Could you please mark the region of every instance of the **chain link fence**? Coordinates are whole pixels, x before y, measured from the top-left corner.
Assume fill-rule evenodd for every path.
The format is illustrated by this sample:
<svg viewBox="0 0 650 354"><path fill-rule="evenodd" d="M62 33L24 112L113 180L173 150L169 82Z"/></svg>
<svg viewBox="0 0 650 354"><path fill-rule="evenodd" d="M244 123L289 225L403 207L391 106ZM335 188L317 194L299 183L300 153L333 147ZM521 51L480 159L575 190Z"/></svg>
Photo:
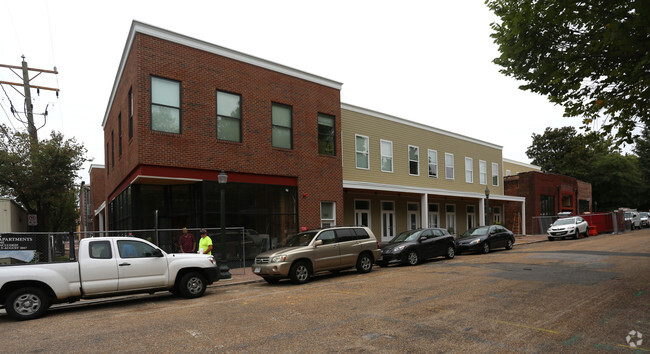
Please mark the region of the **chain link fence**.
<svg viewBox="0 0 650 354"><path fill-rule="evenodd" d="M599 213L576 215L585 219L590 227L594 228L595 231L600 234L605 233L619 233L629 231L631 230L630 222L625 221L623 212L611 212L609 213ZM554 222L561 217L555 216L539 216L532 219L533 234L546 234L548 229Z"/></svg>
<svg viewBox="0 0 650 354"><path fill-rule="evenodd" d="M0 234L0 265L14 264L76 261L78 253L78 244L80 239L90 237L129 236L144 239L156 245L168 253L180 253L180 238L183 233L184 229L148 229L144 230L130 230L54 233L6 233ZM256 255L270 249L270 239L269 235L258 233L254 230L241 227L229 227L222 231L220 228L205 228L213 244L212 254L221 262L225 261L232 270L231 274L244 274L246 268L253 264ZM187 232L195 238L195 246L193 252L197 252L200 238L200 228L188 228Z"/></svg>

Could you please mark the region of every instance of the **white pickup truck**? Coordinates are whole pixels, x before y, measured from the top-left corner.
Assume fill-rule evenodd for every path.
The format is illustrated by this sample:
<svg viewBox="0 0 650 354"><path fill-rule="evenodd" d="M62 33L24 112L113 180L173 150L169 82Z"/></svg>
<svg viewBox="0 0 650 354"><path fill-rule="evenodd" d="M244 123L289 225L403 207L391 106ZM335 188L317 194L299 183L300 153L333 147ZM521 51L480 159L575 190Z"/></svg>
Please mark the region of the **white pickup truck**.
<svg viewBox="0 0 650 354"><path fill-rule="evenodd" d="M83 299L138 293L150 293L166 290L187 298L200 297L205 293L206 287L219 279L219 268L213 256L197 254L167 254L153 244L141 239L130 237L100 237L82 239L79 243L78 261L52 263L0 266L0 308L4 307L8 315L18 320L27 320L41 317L52 303L72 302Z"/></svg>

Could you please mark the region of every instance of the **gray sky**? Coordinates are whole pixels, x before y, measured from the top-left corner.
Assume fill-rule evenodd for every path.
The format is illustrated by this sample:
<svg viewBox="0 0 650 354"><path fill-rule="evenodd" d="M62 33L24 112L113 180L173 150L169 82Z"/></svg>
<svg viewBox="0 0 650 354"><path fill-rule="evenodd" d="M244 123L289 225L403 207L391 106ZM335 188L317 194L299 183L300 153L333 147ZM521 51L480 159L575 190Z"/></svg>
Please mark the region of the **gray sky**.
<svg viewBox="0 0 650 354"><path fill-rule="evenodd" d="M541 134L546 127L580 126L580 118L562 118L562 108L549 103L545 97L517 89L520 83L499 73L492 61L499 54L489 35L492 31L489 25L496 18L481 1L385 1L381 0L275 1L262 0L212 1L94 1L0 0L0 64L19 65L24 54L30 67L50 70L56 65L59 75L43 74L31 82L35 85L58 87L61 91L59 100L52 92L42 91L35 99L35 112L42 112L49 103L47 124L39 132L39 137L46 137L53 129L84 143L95 163L104 164L102 122L130 25L133 19L149 24L344 83L341 101L503 146L503 157L529 163L525 151L530 144L532 133ZM10 114L8 97L0 89L0 123L22 127ZM15 106L22 111L23 97L7 85L3 85ZM18 81L16 74L0 67L0 81ZM88 182L88 163L79 175ZM36 116L37 126L43 124L42 116Z"/></svg>

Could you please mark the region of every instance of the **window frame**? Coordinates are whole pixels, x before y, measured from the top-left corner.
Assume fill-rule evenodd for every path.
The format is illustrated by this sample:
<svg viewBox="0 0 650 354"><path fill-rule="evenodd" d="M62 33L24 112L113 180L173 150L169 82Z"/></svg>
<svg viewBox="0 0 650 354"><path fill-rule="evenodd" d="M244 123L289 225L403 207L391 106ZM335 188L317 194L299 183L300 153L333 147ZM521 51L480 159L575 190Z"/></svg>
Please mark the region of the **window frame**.
<svg viewBox="0 0 650 354"><path fill-rule="evenodd" d="M445 156L445 178L448 180L454 180L455 178L455 158L453 153L447 153L446 151ZM447 158L451 156L451 164L449 167ZM449 168L451 168L451 176L449 176L448 169Z"/></svg>
<svg viewBox="0 0 650 354"><path fill-rule="evenodd" d="M394 171L394 157L393 142L389 140L380 139L380 168L382 172L393 173ZM390 156L384 155L383 152L383 148L382 148L384 143L386 143L390 144ZM390 170L385 170L384 167L384 157L390 158Z"/></svg>
<svg viewBox="0 0 650 354"><path fill-rule="evenodd" d="M439 174L438 171L438 157L437 150L429 149L428 150L428 156L427 163L428 177L437 179ZM435 175L431 176L431 165L433 164L435 167ZM432 163L431 160L431 156L434 155L436 160Z"/></svg>
<svg viewBox="0 0 650 354"><path fill-rule="evenodd" d="M277 102L271 102L271 123L272 134L271 139L272 147L274 148L288 150L293 150L293 107L290 105L284 104ZM277 107L288 108L289 112L290 122L290 126L288 127L280 125L275 125L273 117L273 107ZM281 146L276 146L273 136L273 132L276 128L281 129L287 129L289 132L289 147Z"/></svg>
<svg viewBox="0 0 650 354"><path fill-rule="evenodd" d="M499 167L498 163L494 163L494 162L490 165L492 165L492 185L495 186L499 186Z"/></svg>
<svg viewBox="0 0 650 354"><path fill-rule="evenodd" d="M320 155L331 156L336 156L337 151L336 146L336 116L324 113L317 113L318 139L318 152ZM320 117L328 118L332 118L332 131L331 135L325 135L321 134L321 130ZM330 138L332 142L332 150L331 154L326 151L321 151L321 142L325 142L324 146L327 146L327 138ZM325 137L325 140L321 139L321 137Z"/></svg>
<svg viewBox="0 0 650 354"><path fill-rule="evenodd" d="M370 141L368 136L361 135L359 134L355 134L355 166L357 169L370 170L370 151L369 147ZM360 151L358 148L357 142L357 138L361 138L365 139L366 142L365 147L366 145L366 151ZM359 167L359 154L365 154L365 158L367 165L367 167Z"/></svg>
<svg viewBox="0 0 650 354"><path fill-rule="evenodd" d="M412 176L419 176L419 148L418 146L410 145L408 145L408 163L409 161L408 167L409 175ZM415 149L416 155L417 160L412 160L411 157L411 148ZM412 173L411 169L411 165L412 161L416 163L416 174Z"/></svg>
<svg viewBox="0 0 650 354"><path fill-rule="evenodd" d="M473 184L474 180L473 179L473 158L469 157L465 157L465 182ZM468 166L468 161L469 163L469 169Z"/></svg>
<svg viewBox="0 0 650 354"><path fill-rule="evenodd" d="M182 134L182 82L178 80L175 80L153 75L151 75L150 78L150 129L153 131L172 134ZM179 106L177 107L172 106L153 102L154 88L154 80L161 80L166 81L173 82L178 84L178 98ZM153 106L159 106L178 110L178 132L154 129L154 119Z"/></svg>
<svg viewBox="0 0 650 354"><path fill-rule="evenodd" d="M320 218L321 228L330 227L336 226L336 202L332 201L321 201L320 204ZM324 218L323 215L323 205L325 204L331 204L332 206L332 218L328 219ZM332 221L331 222L329 226L325 226L324 223L328 221Z"/></svg>
<svg viewBox="0 0 650 354"><path fill-rule="evenodd" d="M133 136L133 95L132 86L129 90L128 94L129 106L129 112L128 110L129 116L128 126L129 130L129 141L132 140Z"/></svg>
<svg viewBox="0 0 650 354"><path fill-rule="evenodd" d="M479 160L479 184L483 185L487 185L487 162L483 160Z"/></svg>
<svg viewBox="0 0 650 354"><path fill-rule="evenodd" d="M216 135L216 140L240 143L242 142L242 126L243 112L242 95L237 93L220 90L216 90L215 93L216 125L215 123ZM219 112L219 93L225 94L227 95L238 96L239 100L239 116L238 118L230 116L220 115ZM239 132L238 140L232 140L219 137L219 119L220 117L224 119L231 120L238 120Z"/></svg>

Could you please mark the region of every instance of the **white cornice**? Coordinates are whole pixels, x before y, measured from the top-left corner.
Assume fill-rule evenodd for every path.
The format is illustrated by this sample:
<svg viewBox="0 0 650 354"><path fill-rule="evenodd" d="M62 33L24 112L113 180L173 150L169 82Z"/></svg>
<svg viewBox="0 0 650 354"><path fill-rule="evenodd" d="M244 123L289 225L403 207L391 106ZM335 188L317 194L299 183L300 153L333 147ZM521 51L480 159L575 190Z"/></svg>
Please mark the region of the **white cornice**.
<svg viewBox="0 0 650 354"><path fill-rule="evenodd" d="M355 112L398 123L425 130L439 134L462 140L497 149L502 151L503 147L499 145L487 142L444 130L436 128L430 126L405 119L393 116L383 113L360 107L344 103L341 103L341 108Z"/></svg>
<svg viewBox="0 0 650 354"><path fill-rule="evenodd" d="M541 171L541 167L539 166L534 165L509 159L503 158L503 162L507 162L508 163L517 165Z"/></svg>
<svg viewBox="0 0 650 354"><path fill-rule="evenodd" d="M190 37L134 20L131 26L123 52L111 93L107 109L101 127L105 127L112 104L114 100L118 84L123 72L136 33L141 33L218 55L294 77L339 90L342 88L342 83L315 75L280 64L223 47Z"/></svg>

